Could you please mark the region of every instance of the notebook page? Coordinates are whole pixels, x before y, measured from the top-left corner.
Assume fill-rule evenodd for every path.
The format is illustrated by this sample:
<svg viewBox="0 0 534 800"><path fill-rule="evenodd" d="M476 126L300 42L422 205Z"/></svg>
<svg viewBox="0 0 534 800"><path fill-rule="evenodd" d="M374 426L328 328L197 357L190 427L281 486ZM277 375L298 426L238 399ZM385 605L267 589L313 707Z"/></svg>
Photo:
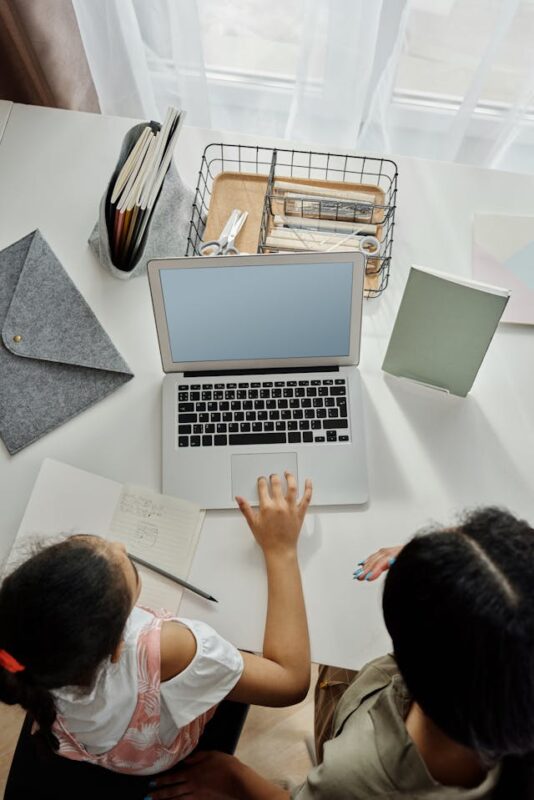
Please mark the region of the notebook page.
<svg viewBox="0 0 534 800"><path fill-rule="evenodd" d="M158 493L143 487L124 484L109 527L108 538L122 542L131 554L187 580L205 513L192 503ZM175 612L180 602L183 590L179 585L143 567L136 565L143 581L140 603L153 607L162 607Z"/></svg>

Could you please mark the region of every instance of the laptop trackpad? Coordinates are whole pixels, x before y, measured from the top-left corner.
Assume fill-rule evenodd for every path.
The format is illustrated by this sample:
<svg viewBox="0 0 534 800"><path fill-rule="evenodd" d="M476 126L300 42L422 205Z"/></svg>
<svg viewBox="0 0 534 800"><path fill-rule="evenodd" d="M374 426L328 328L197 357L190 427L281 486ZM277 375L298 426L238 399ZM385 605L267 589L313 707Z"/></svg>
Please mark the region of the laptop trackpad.
<svg viewBox="0 0 534 800"><path fill-rule="evenodd" d="M263 476L267 477L271 474L278 474L282 479L282 487L284 494L287 489L284 472L288 471L295 475L298 484L297 454L289 452L269 453L239 454L231 456L232 490L233 497L240 495L254 505L258 505L257 481L258 477Z"/></svg>

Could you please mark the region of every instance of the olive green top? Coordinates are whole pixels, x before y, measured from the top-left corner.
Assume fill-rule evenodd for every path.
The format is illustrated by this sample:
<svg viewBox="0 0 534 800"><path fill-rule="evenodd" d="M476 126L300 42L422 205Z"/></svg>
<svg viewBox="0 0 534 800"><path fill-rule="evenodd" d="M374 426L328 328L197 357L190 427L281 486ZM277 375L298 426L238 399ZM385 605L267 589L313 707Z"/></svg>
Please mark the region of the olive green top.
<svg viewBox="0 0 534 800"><path fill-rule="evenodd" d="M410 708L411 700L393 656L384 656L366 665L340 699L335 712L332 738L325 743L323 762L309 773L306 783L291 792L293 800L370 800L375 797L384 800L396 800L402 798L414 800L486 800L491 797L499 775L500 767L492 769L481 784L471 789L441 785L433 779L406 729L404 721Z"/></svg>

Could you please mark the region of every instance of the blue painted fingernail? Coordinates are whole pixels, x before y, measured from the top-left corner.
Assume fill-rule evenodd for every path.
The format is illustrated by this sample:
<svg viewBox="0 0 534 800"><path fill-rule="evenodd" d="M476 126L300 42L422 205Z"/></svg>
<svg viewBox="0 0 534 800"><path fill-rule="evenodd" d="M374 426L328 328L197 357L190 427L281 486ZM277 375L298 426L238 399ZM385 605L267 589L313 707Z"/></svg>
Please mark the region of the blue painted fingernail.
<svg viewBox="0 0 534 800"><path fill-rule="evenodd" d="M353 577L355 578L359 577L359 575L363 572L363 568L361 568L354 572L354 573Z"/></svg>
<svg viewBox="0 0 534 800"><path fill-rule="evenodd" d="M391 557L388 562L391 567L395 562L396 560L396 557Z"/></svg>
<svg viewBox="0 0 534 800"><path fill-rule="evenodd" d="M369 572L366 576L366 580L368 581L370 580L372 576L372 572Z"/></svg>

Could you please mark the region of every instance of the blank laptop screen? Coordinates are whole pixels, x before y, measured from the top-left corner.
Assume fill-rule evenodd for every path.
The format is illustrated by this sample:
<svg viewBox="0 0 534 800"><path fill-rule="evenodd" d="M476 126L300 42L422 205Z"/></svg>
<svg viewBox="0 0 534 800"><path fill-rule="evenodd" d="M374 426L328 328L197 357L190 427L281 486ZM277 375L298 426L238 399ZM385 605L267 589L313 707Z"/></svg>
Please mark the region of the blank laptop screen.
<svg viewBox="0 0 534 800"><path fill-rule="evenodd" d="M199 267L184 269L160 269L160 276L172 358L176 362L217 361L347 356L350 350L350 333L353 262L251 265L241 267Z"/></svg>

